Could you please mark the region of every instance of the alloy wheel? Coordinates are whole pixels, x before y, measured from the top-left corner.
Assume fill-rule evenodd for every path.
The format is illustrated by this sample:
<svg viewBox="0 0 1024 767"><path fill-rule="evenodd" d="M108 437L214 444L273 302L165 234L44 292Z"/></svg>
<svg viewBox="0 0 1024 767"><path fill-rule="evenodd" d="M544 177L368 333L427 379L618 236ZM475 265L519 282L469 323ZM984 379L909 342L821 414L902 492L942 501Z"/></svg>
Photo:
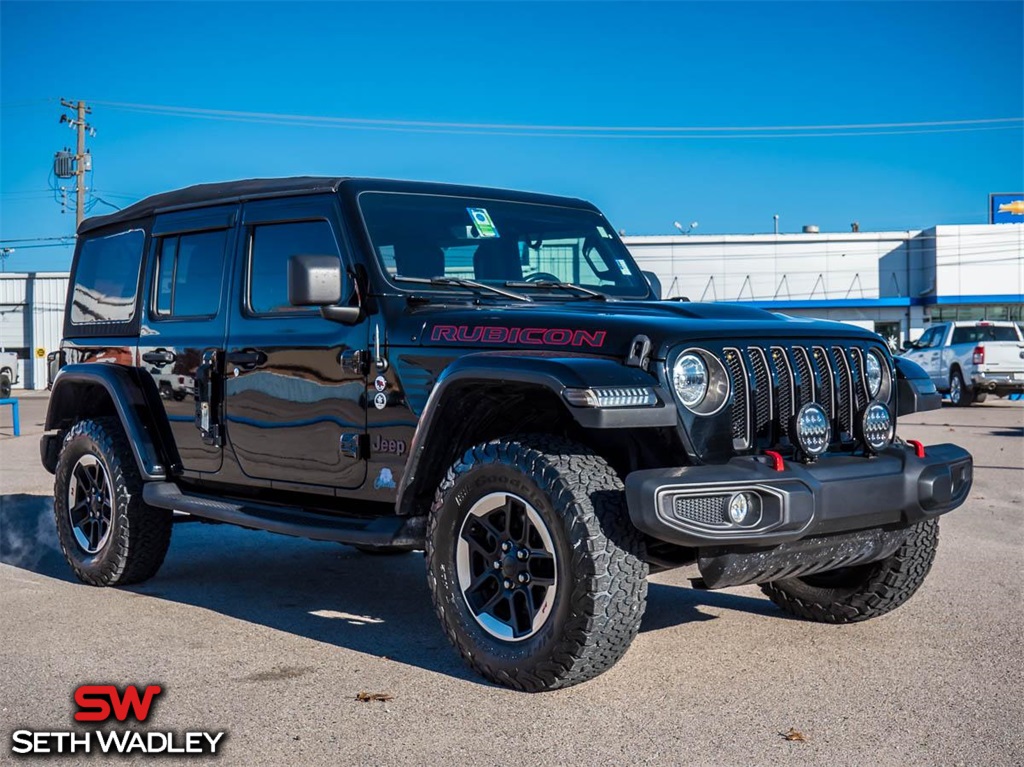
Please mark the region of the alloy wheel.
<svg viewBox="0 0 1024 767"><path fill-rule="evenodd" d="M462 593L470 612L480 627L490 635L508 641L522 641L536 634L550 617L557 590L557 559L551 533L538 511L521 497L510 493L499 492L486 495L474 503L464 518L456 545L456 572Z"/></svg>
<svg viewBox="0 0 1024 767"><path fill-rule="evenodd" d="M105 468L100 460L94 455L87 454L79 458L72 471L68 485L68 515L76 543L83 552L93 555L101 551L109 538L112 527L113 515L112 486Z"/></svg>

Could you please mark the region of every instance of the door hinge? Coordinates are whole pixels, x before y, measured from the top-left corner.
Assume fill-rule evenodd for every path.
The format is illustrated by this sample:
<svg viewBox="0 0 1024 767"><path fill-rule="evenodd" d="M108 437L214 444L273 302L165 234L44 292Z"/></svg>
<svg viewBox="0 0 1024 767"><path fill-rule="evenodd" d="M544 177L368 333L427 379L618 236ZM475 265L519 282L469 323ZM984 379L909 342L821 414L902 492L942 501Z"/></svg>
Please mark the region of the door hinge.
<svg viewBox="0 0 1024 767"><path fill-rule="evenodd" d="M202 441L207 445L218 447L223 445L221 426L221 378L220 361L222 357L217 350L204 350L194 378L195 392L195 410L194 425L199 430Z"/></svg>
<svg viewBox="0 0 1024 767"><path fill-rule="evenodd" d="M340 355L339 361L343 370L349 371L357 374L366 375L369 373L370 363L370 353L366 350L345 350Z"/></svg>

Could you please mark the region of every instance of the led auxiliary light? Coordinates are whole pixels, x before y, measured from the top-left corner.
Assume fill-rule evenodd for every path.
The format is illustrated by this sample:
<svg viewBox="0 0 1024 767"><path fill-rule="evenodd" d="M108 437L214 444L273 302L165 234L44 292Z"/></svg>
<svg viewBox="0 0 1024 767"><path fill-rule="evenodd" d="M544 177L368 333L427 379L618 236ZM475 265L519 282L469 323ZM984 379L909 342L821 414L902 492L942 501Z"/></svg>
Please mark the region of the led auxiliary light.
<svg viewBox="0 0 1024 767"><path fill-rule="evenodd" d="M579 407L608 408L650 407L658 404L658 399L653 389L646 387L594 387L586 389L566 389L562 395L570 404Z"/></svg>
<svg viewBox="0 0 1024 767"><path fill-rule="evenodd" d="M860 420L860 435L867 447L872 451L877 452L885 448L892 442L894 434L894 424L892 416L887 406L880 402L871 402L861 415Z"/></svg>
<svg viewBox="0 0 1024 767"><path fill-rule="evenodd" d="M792 421L791 434L791 440L796 443L807 457L814 459L826 451L831 441L831 426L827 416L822 407L815 403L808 403L802 407Z"/></svg>

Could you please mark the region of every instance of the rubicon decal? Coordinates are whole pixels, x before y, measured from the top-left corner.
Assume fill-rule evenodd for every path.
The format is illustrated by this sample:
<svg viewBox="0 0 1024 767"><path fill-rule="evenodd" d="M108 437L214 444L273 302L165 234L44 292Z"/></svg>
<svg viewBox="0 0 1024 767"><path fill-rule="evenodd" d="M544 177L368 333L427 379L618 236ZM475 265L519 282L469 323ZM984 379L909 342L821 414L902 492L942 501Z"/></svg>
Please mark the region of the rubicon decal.
<svg viewBox="0 0 1024 767"><path fill-rule="evenodd" d="M431 332L431 340L468 343L550 346L564 346L600 348L604 343L607 331L599 330L592 331L579 329L555 328L486 326L448 325L435 325Z"/></svg>
<svg viewBox="0 0 1024 767"><path fill-rule="evenodd" d="M12 732L11 753L18 755L67 754L194 755L216 755L225 738L226 732L191 731L182 733L140 730L133 727L126 729L65 731L21 729ZM74 715L74 721L95 723L99 726L113 721L120 723L132 718L140 724L149 720L156 698L164 691L160 685L150 685L141 690L132 684L120 691L112 684L99 685L82 685L74 691L73 699L78 708Z"/></svg>

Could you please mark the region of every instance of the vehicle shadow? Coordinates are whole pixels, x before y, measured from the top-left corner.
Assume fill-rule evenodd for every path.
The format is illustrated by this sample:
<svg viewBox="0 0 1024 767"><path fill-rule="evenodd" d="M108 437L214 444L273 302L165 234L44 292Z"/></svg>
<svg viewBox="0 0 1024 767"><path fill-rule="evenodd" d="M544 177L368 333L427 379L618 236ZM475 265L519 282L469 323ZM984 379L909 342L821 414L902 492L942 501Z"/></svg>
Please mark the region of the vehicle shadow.
<svg viewBox="0 0 1024 767"><path fill-rule="evenodd" d="M59 548L53 514L53 502L51 497L25 494L0 495L0 562L29 571L65 581L76 580L69 569Z"/></svg>
<svg viewBox="0 0 1024 767"><path fill-rule="evenodd" d="M367 555L345 546L192 521L175 525L170 551L158 576L129 590L135 593L194 606L314 640L479 683L481 679L467 668L450 646L432 609L421 552L394 556ZM27 495L0 496L0 562L67 582L74 579L58 548L50 497ZM703 605L763 615L781 615L768 600L650 583L648 606L641 631L653 631L716 617L700 612Z"/></svg>

